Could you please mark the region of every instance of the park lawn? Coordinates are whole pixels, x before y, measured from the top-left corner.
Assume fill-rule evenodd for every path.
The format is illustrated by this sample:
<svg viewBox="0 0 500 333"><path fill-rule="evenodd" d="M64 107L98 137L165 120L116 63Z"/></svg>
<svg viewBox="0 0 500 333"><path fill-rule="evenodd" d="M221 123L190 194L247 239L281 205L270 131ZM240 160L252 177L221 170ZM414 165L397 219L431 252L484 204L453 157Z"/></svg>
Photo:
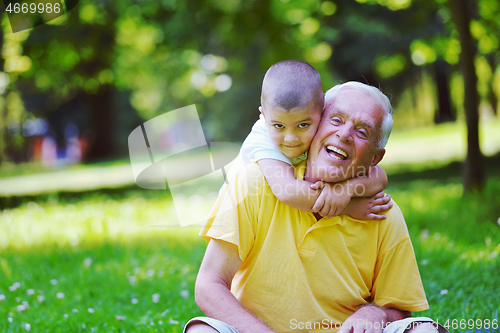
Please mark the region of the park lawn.
<svg viewBox="0 0 500 333"><path fill-rule="evenodd" d="M171 217L164 212L173 204L165 191L126 190L121 193L92 192L77 198L61 195L47 196L0 212L0 293L5 299L0 302L0 332L23 332L28 328L34 332L181 332L183 324L190 318L201 314L194 301L193 290L197 271L207 244L198 237L196 229L162 227L162 222ZM500 176L497 172L491 175L484 192L464 195L457 170L443 172L450 177L442 179L442 169L421 174L389 174L390 184L387 190L399 205L405 216L413 242L426 293L431 309L415 315L431 316L444 324L447 319L460 321L498 319L500 283L500 265L498 256L500 252Z"/></svg>

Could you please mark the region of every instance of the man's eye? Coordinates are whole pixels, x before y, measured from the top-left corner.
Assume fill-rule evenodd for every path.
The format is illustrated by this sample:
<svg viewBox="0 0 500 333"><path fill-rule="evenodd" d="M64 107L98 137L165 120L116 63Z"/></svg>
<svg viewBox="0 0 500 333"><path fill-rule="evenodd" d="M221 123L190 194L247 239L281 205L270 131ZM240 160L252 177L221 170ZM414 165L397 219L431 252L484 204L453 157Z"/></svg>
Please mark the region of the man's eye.
<svg viewBox="0 0 500 333"><path fill-rule="evenodd" d="M366 131L364 130L357 130L358 135L364 138L366 138L368 135Z"/></svg>
<svg viewBox="0 0 500 333"><path fill-rule="evenodd" d="M342 122L340 118L336 117L334 117L333 119L332 117L332 122L335 124L341 124Z"/></svg>
<svg viewBox="0 0 500 333"><path fill-rule="evenodd" d="M302 129L304 129L310 126L310 125L306 123L301 123L303 124L299 124L298 127Z"/></svg>
<svg viewBox="0 0 500 333"><path fill-rule="evenodd" d="M283 125L279 124L274 124L273 127L275 127L277 129L282 129L285 127Z"/></svg>

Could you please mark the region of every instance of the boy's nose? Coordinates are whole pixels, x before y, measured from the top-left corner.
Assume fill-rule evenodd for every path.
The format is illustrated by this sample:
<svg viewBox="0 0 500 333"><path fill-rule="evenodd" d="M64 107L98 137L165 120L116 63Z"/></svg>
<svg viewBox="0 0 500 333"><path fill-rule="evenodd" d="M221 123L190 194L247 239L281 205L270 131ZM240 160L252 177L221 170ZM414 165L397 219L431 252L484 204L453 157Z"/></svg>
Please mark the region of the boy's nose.
<svg viewBox="0 0 500 333"><path fill-rule="evenodd" d="M284 140L288 143L292 143L292 144L299 141L299 140L298 136L292 133L288 133L287 135L286 133Z"/></svg>

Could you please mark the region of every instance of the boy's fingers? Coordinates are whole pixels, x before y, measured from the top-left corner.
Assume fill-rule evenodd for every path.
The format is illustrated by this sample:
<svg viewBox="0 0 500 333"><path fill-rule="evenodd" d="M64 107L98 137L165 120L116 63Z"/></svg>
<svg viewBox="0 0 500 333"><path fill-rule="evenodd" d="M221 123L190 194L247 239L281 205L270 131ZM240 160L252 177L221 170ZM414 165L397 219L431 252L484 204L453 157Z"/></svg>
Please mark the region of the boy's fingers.
<svg viewBox="0 0 500 333"><path fill-rule="evenodd" d="M380 215L373 213L371 213L367 215L367 219L370 220L382 220L387 218L386 215Z"/></svg>
<svg viewBox="0 0 500 333"><path fill-rule="evenodd" d="M315 183L310 185L311 189L322 189L324 187L324 183L322 181L318 181Z"/></svg>

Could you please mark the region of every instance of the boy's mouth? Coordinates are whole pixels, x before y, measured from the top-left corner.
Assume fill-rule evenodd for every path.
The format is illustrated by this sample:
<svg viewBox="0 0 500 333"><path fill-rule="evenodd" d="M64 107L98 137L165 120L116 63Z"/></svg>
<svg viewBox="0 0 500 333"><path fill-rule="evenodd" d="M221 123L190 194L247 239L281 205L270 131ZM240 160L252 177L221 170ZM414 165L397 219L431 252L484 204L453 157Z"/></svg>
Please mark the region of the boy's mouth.
<svg viewBox="0 0 500 333"><path fill-rule="evenodd" d="M346 152L334 146L330 145L329 145L325 147L327 154L332 157L339 160L343 160L347 159L348 156Z"/></svg>

